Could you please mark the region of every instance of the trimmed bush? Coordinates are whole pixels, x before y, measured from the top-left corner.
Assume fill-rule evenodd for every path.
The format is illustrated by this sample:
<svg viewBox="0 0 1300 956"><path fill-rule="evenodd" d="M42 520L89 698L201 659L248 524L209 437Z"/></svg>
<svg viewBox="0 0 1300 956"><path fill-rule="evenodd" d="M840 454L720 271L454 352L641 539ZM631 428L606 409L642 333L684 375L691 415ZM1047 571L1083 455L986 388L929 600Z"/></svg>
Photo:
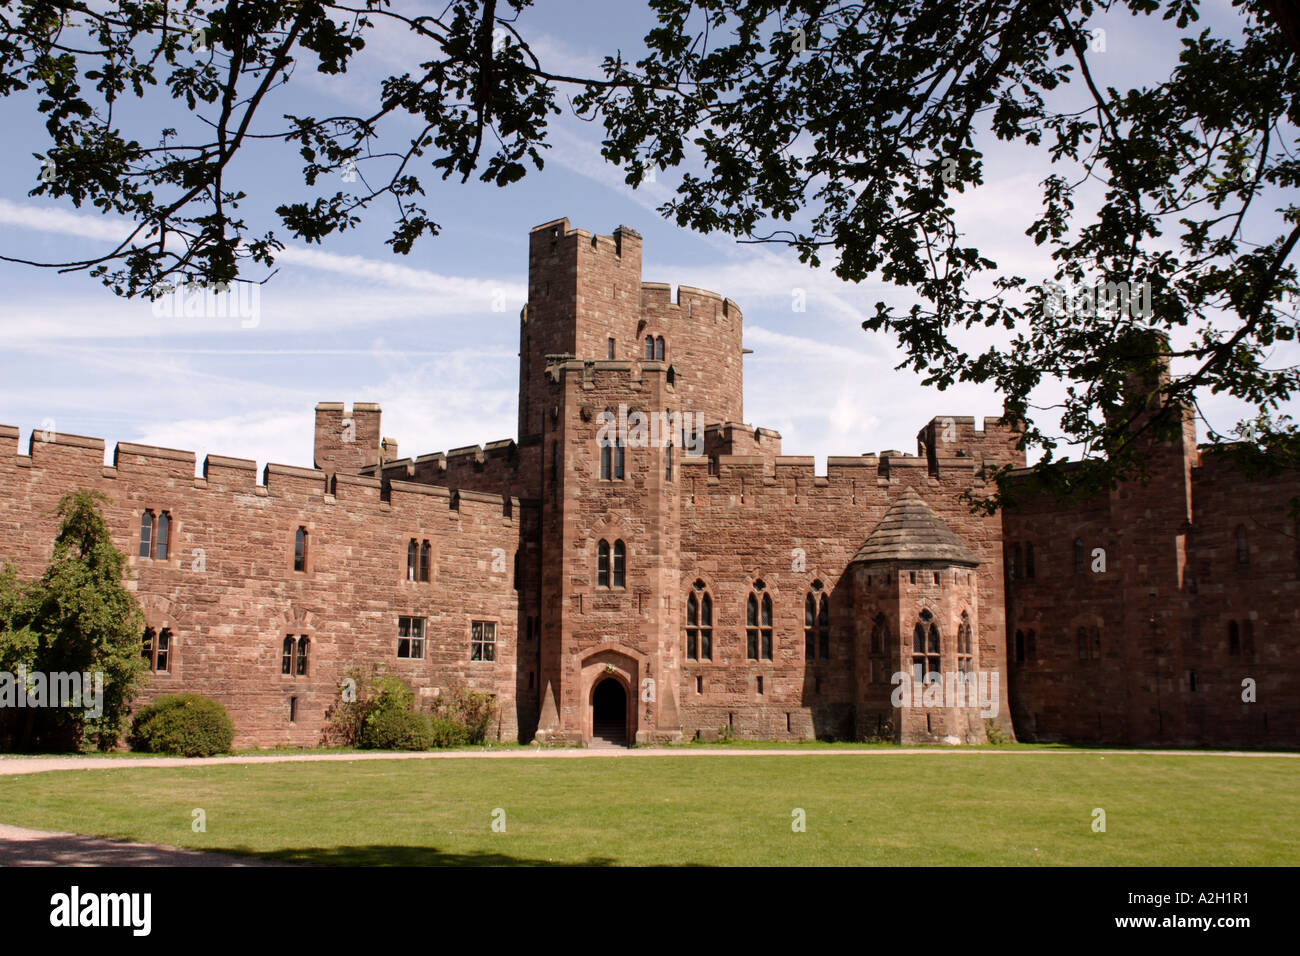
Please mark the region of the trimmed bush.
<svg viewBox="0 0 1300 956"><path fill-rule="evenodd" d="M425 750L433 747L435 735L432 716L424 712L386 708L376 708L367 715L361 737L361 746L370 749L403 750Z"/></svg>
<svg viewBox="0 0 1300 956"><path fill-rule="evenodd" d="M224 706L215 700L198 694L184 693L161 696L143 707L134 719L131 743L133 749L154 753L199 757L229 752L234 736L234 727Z"/></svg>

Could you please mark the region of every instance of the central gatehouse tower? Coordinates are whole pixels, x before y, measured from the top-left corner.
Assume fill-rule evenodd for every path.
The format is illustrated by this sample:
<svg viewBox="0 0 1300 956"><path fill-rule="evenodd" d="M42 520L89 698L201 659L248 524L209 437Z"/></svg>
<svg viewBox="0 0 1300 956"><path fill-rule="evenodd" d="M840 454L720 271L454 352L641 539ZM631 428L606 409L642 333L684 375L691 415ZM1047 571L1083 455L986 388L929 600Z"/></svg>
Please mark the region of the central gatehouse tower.
<svg viewBox="0 0 1300 956"><path fill-rule="evenodd" d="M607 237L569 228L567 219L536 227L530 235L529 301L521 317L519 445L537 449L541 544L541 633L538 650L539 740L664 743L681 738L680 556L681 460L705 455L705 425L741 419L741 316L736 304L713 293L681 286L674 300L667 285L641 282L641 235L623 226Z"/></svg>

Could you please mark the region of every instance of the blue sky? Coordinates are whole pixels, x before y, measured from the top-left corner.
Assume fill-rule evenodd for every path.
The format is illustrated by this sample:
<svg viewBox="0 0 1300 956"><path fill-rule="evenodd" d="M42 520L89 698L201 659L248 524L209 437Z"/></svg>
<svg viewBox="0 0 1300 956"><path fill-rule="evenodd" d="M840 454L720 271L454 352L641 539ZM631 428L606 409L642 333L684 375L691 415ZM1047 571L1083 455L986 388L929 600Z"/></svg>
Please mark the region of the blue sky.
<svg viewBox="0 0 1300 956"><path fill-rule="evenodd" d="M599 129L566 115L555 121L545 169L506 189L425 178L428 209L443 231L402 258L384 246L392 216L378 207L360 228L312 247L290 242L275 277L260 290L258 324L247 328L239 319L156 316L149 302L119 300L92 278L2 263L0 422L21 427L23 444L34 427L101 437L108 442L133 441L191 450L293 464L311 463L312 409L317 401L378 401L384 406L384 434L396 439L404 456L515 436L519 312L526 290L527 236L531 226L567 215L573 226L606 234L623 222L644 234L644 280L704 287L737 300L745 315L747 422L780 430L786 454L852 455L889 448L913 451L917 430L934 415L997 416L1002 403L992 389L962 386L943 392L923 387L915 373L893 370L901 356L886 337L863 332L860 324L880 299L907 305L907 295L880 283L844 284L777 247L747 245L679 230L653 212L675 182L672 170L634 192L598 154ZM29 99L0 100L0 118L12 148L0 152L0 252L59 262L95 254L122 235L120 226L88 210L29 196L47 140ZM1040 156L992 143L985 162L985 185L957 202L967 236L1008 271L1047 277L1051 266L1022 231L1038 211L1038 183L1049 168ZM526 13L520 25L548 69L592 75L603 53L635 50L652 19L642 2L590 4L548 2ZM406 37L386 31L342 79L301 72L265 115L361 111L382 76L410 68L416 49ZM1161 74L1174 46L1168 25L1124 18L1104 22L1107 50L1093 58L1104 82L1122 85ZM250 223L272 227L268 211L287 196L307 195L292 150L269 146L242 159ZM1241 416L1239 407L1207 395L1205 408L1221 431ZM1226 2L1207 6L1209 22L1234 20ZM791 311L796 288L806 291L806 312ZM155 101L149 111L155 130L166 111Z"/></svg>

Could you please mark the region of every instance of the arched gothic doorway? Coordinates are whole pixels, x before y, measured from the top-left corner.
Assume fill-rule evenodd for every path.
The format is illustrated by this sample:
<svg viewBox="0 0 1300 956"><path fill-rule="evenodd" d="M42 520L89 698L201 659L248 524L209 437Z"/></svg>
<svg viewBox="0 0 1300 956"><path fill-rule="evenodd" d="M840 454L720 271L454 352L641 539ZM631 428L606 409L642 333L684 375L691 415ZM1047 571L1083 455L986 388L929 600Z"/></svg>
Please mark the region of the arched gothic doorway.
<svg viewBox="0 0 1300 956"><path fill-rule="evenodd" d="M599 681L593 689L591 701L592 709L592 736L595 743L603 742L619 746L627 746L628 699L626 690L619 680L611 676Z"/></svg>

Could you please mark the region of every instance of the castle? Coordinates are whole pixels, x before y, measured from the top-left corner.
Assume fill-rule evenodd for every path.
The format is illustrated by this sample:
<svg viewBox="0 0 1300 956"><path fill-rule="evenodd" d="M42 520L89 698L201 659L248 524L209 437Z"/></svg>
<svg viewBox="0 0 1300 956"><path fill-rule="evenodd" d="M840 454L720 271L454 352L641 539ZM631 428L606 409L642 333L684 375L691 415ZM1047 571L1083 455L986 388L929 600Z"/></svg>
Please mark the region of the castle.
<svg viewBox="0 0 1300 956"><path fill-rule="evenodd" d="M961 492L985 493L993 467L1026 465L1016 431L994 419L936 418L919 431L917 451L829 457L822 476L811 458L782 456L779 433L742 423L742 313L734 301L700 289L641 282L641 236L627 227L597 236L555 220L530 232L528 302L520 318L518 438L404 459L381 431L378 405L323 403L316 407L314 468L268 464L259 483L254 461L208 455L198 478L194 453L120 442L108 467L102 439L38 432L20 455L17 428L0 425L0 555L35 576L50 559L58 498L76 488L98 489L148 626L141 643L153 673L147 696L184 690L210 695L229 708L240 746L319 744L327 711L351 667L377 664L408 681L424 704L457 684L496 695L501 739L642 744L724 736L794 740L830 736L917 742L982 742L991 736L1131 744L1295 746L1300 742L1300 535L1287 503L1300 492L1300 475L1247 479L1226 457L1198 452L1190 414L1179 439L1154 446L1152 479L1066 506L1044 499L993 516L972 514Z"/></svg>

